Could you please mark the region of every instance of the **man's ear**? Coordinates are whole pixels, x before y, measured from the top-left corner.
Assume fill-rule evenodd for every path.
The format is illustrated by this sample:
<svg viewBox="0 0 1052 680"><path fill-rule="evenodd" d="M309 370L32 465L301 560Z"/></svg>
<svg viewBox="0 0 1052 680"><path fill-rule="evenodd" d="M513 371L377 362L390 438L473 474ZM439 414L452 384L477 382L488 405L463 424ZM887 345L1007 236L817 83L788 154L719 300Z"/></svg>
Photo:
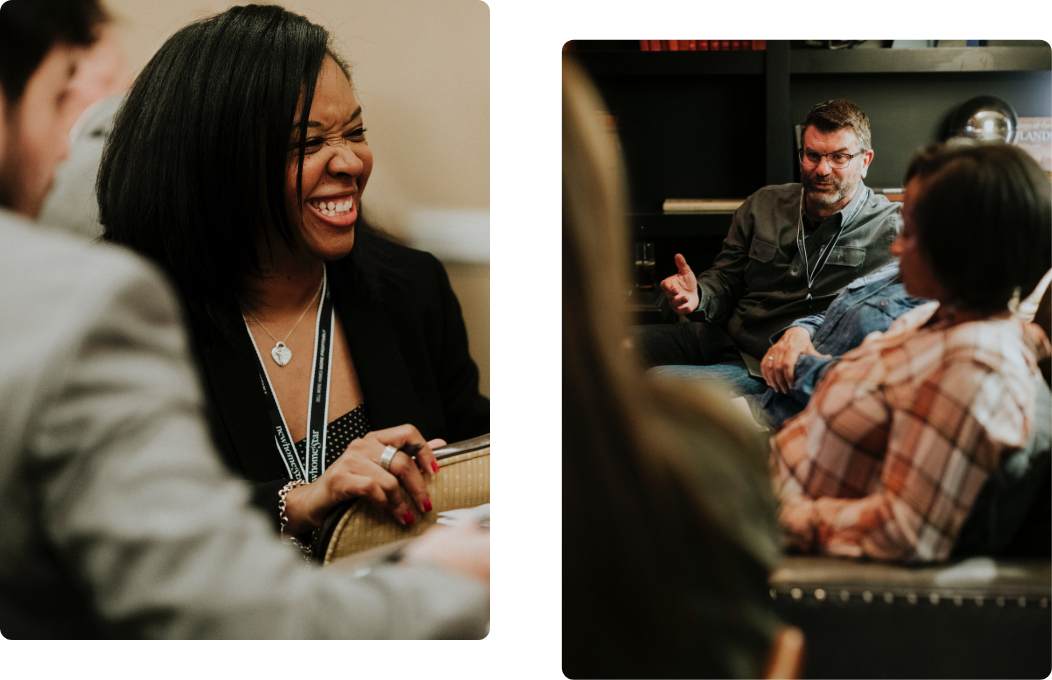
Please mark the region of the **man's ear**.
<svg viewBox="0 0 1052 680"><path fill-rule="evenodd" d="M874 152L871 148L870 150L864 153L862 157L862 162L861 177L864 178L866 177L868 172L868 168L874 156Z"/></svg>

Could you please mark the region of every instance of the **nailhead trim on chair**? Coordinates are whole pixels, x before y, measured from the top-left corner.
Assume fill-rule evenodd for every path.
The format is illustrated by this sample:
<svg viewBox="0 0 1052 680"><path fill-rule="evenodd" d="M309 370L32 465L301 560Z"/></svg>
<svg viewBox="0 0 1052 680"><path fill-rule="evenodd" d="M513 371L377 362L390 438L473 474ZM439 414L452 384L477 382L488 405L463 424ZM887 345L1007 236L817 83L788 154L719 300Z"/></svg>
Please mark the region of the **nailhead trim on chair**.
<svg viewBox="0 0 1052 680"><path fill-rule="evenodd" d="M973 602L975 606L984 606L986 599L982 596L978 596L966 598L960 595L946 596L936 592L930 592L926 596L921 595L933 605L938 605L944 598L948 598L957 606L963 606L965 602ZM996 605L1000 607L1013 604L1019 607L1026 607L1028 603L1037 605L1042 608L1047 608L1049 604L1049 598L1045 597L1038 598L1021 596L1017 598L1006 598L998 595L995 600ZM916 605L919 599L917 594L913 592L897 595L889 591L885 591L881 598L886 604L891 604L896 600L904 600L911 605ZM777 601L780 596L787 596L796 601L800 601L809 596L800 588L793 588L788 591L781 592L773 588L769 591L771 599ZM876 600L871 590L865 590L857 594L864 603L871 604ZM819 588L811 593L811 597L818 601L826 601L828 593L823 589ZM841 590L838 594L840 601L847 602L853 597L848 590Z"/></svg>

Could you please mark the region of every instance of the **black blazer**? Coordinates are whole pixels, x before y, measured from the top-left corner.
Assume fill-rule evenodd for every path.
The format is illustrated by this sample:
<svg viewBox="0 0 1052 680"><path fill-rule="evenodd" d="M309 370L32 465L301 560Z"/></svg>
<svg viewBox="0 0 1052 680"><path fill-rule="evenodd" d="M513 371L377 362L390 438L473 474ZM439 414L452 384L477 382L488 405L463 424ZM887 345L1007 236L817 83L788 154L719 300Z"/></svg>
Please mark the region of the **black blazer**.
<svg viewBox="0 0 1052 680"><path fill-rule="evenodd" d="M468 353L467 335L461 311L442 264L428 253L388 243L393 270L380 287L378 297L368 296L356 281L350 258L326 264L336 313L343 326L363 394L372 430L410 423L427 439L442 438L452 443L489 432L489 401L478 392L479 371ZM254 501L277 523L277 493L289 477L276 449L259 380L256 355L247 328L233 340L219 334L205 319L190 318L203 371L210 421L220 454L232 469L255 484ZM237 307L228 310L233 328L245 328Z"/></svg>

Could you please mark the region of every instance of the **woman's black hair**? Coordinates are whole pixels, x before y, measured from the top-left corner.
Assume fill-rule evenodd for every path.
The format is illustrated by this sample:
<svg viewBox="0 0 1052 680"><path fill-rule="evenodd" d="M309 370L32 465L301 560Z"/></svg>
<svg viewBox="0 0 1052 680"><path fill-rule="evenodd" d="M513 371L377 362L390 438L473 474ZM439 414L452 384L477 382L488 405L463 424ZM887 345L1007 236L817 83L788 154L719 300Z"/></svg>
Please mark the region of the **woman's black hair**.
<svg viewBox="0 0 1052 680"><path fill-rule="evenodd" d="M13 104L19 101L30 78L53 46L57 43L85 46L93 44L97 38L98 27L109 19L99 0L9 0L0 4L0 87L7 102Z"/></svg>
<svg viewBox="0 0 1052 680"><path fill-rule="evenodd" d="M266 242L268 224L290 248L296 249L296 227L289 221L285 205L286 170L290 148L298 148L297 191L301 193L306 128L317 79L326 55L334 58L350 81L348 69L331 47L327 30L278 6L241 5L183 28L169 38L141 72L118 113L102 159L97 189L104 240L128 246L156 262L172 276L191 314L202 314L225 333L231 332L225 310L247 294L243 282L260 274L259 247ZM355 261L369 261L360 251L374 249L378 234L359 219L356 229ZM297 145L290 147L290 138L301 96L304 100Z"/></svg>
<svg viewBox="0 0 1052 680"><path fill-rule="evenodd" d="M906 181L916 177L922 179L923 193L913 207L919 241L936 277L960 307L992 313L1004 311L1016 288L1026 297L1052 265L1052 185L1048 175L1029 154L1017 147L1003 144L959 146L934 145L924 149L913 158L907 171Z"/></svg>

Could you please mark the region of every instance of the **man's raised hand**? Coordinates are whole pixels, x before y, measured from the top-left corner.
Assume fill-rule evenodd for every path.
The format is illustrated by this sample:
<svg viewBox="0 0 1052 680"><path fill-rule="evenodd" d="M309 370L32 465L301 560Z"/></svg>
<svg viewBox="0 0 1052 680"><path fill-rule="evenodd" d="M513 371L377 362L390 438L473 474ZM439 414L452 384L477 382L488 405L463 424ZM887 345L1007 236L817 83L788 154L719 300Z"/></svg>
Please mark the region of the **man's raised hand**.
<svg viewBox="0 0 1052 680"><path fill-rule="evenodd" d="M676 314L683 315L693 312L699 306L699 297L696 277L682 255L677 253L675 257L678 273L661 281L661 287L671 307Z"/></svg>

